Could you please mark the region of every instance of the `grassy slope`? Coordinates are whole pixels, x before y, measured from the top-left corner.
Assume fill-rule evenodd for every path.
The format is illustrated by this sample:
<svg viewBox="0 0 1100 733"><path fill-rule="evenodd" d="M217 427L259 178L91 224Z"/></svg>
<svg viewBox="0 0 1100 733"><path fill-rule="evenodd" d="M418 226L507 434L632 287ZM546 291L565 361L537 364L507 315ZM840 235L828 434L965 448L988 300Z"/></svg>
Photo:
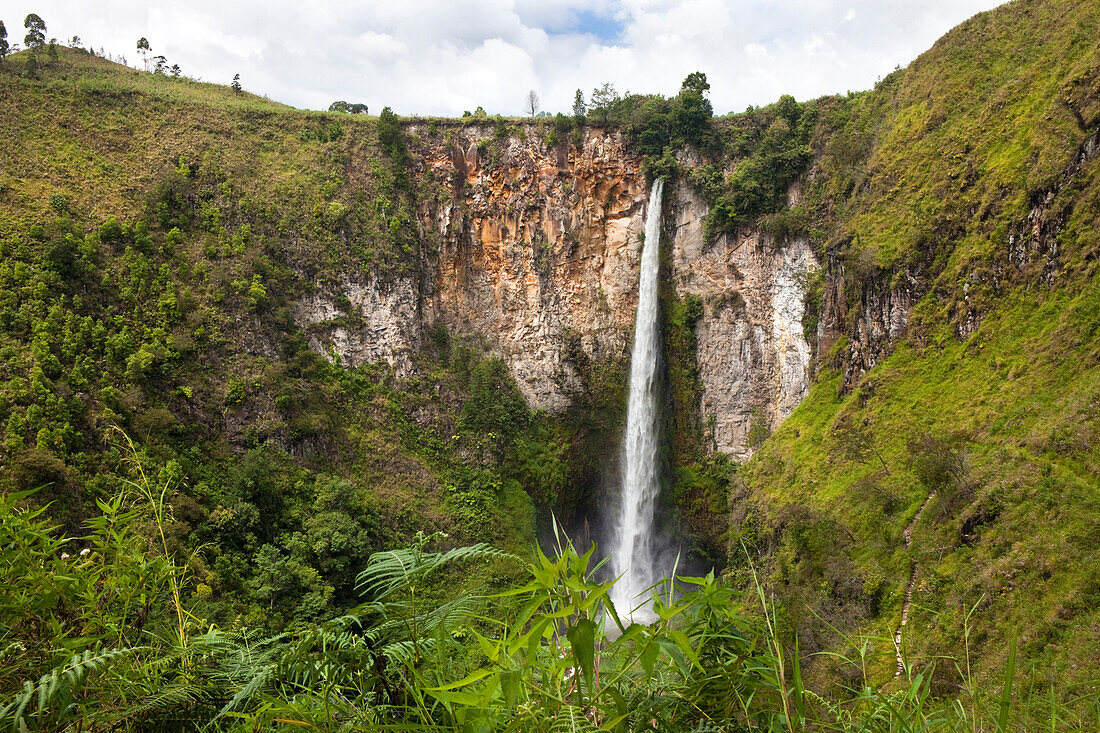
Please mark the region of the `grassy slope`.
<svg viewBox="0 0 1100 733"><path fill-rule="evenodd" d="M794 600L792 622L810 636L819 624L804 608L815 608L845 630L880 634L878 674L888 680L894 665L889 637L898 623L912 562L918 569L904 645L915 659L962 655L965 613L975 605L970 642L979 673L988 675L1002 664L1012 635L1019 635L1021 660L1037 680L1056 679L1082 693L1095 678L1095 660L1100 653L1100 483L1100 347L1100 288L1097 283L1099 164L1093 158L1049 204L1050 220L1062 221L1054 275L1044 282L1042 254L1019 272L1007 262L1008 235L1020 235L1032 202L1057 185L1100 118L1098 3L1016 2L973 18L946 36L910 67L889 77L872 93L847 101L836 134L820 144L819 176L806 196L821 228L833 232L827 247L846 265L852 303L867 280L889 283L902 267L917 273L928 293L916 308L909 337L844 395L830 354L809 396L762 449L744 473L755 510L743 511L739 529L765 549L772 542L779 588ZM864 424L888 471L865 445L858 451L836 429L844 424ZM902 534L932 489L939 491L915 525L911 549L904 548ZM983 317L977 331L963 339L956 336L968 313ZM939 674L948 686L958 675L943 662Z"/></svg>
<svg viewBox="0 0 1100 733"><path fill-rule="evenodd" d="M290 309L299 295L350 278L415 268L418 243L402 232L413 203L377 142L376 120L299 111L223 87L142 73L63 48L60 58L32 80L20 77L27 53L8 58L0 72L0 344L0 488L10 490L39 484L70 532L78 532L88 501L114 492L127 469L111 426L120 425L134 438L148 471L178 480L176 511L180 546L212 542L194 568L197 595L225 603L196 611L274 625L324 614L348 600L349 574L374 549L407 542L417 530L447 529L457 541L490 538L506 546L528 548L532 530L530 503L514 480L505 481L493 445L472 468L462 465L477 437L455 427L482 358L460 344L424 357L425 381L397 381L384 369L341 370L310 353L290 319ZM264 569L264 544L284 550L284 558ZM258 578L257 569L286 582L274 591ZM286 606L270 613L269 597Z"/></svg>

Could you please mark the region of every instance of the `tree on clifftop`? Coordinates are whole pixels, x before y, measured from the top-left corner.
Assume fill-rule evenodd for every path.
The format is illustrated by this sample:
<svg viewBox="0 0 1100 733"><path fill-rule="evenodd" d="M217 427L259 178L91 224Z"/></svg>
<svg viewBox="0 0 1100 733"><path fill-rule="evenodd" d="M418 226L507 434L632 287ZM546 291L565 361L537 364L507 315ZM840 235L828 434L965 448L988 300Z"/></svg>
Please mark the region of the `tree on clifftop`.
<svg viewBox="0 0 1100 733"><path fill-rule="evenodd" d="M233 78L231 85L231 87L236 94L240 94L242 90L240 82L240 76L238 72Z"/></svg>
<svg viewBox="0 0 1100 733"><path fill-rule="evenodd" d="M702 95L710 89L706 76L703 72L696 71L691 73L684 79L681 89L681 93L687 92L691 92Z"/></svg>
<svg viewBox="0 0 1100 733"><path fill-rule="evenodd" d="M585 100L581 89L577 89L575 95L573 106L573 112L575 121L579 124L583 124L585 122L587 111Z"/></svg>
<svg viewBox="0 0 1100 733"><path fill-rule="evenodd" d="M705 95L710 88L704 73L696 71L688 75L684 80L673 112L676 134L684 140L698 144L709 125L713 114L712 105Z"/></svg>
<svg viewBox="0 0 1100 733"><path fill-rule="evenodd" d="M41 48L45 43L46 26L43 20L37 14L31 13L26 16L24 26L28 31L24 39L25 45L30 48Z"/></svg>
<svg viewBox="0 0 1100 733"><path fill-rule="evenodd" d="M534 89L530 89L525 97L525 110L532 118L539 111L540 103L539 96Z"/></svg>
<svg viewBox="0 0 1100 733"><path fill-rule="evenodd" d="M594 113L599 115L603 123L607 124L610 113L613 107L621 101L619 95L611 83L604 83L602 86L594 89L590 98L591 110Z"/></svg>
<svg viewBox="0 0 1100 733"><path fill-rule="evenodd" d="M2 21L0 21L0 64L2 64L4 58L8 53L10 48L7 39L7 31Z"/></svg>

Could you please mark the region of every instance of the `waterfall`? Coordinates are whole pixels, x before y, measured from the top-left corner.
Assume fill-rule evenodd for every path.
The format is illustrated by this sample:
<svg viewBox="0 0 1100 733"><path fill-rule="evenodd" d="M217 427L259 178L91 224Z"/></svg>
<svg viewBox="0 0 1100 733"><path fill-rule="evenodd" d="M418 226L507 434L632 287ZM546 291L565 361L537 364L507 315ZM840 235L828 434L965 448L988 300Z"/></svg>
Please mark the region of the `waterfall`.
<svg viewBox="0 0 1100 733"><path fill-rule="evenodd" d="M641 259L638 303L630 372L628 411L621 470L621 497L611 539L611 563L613 572L620 577L611 592L611 599L622 617L646 599L638 597L658 579L653 540L654 510L659 491L658 454L657 368L659 353L658 302L657 284L663 179L654 181L649 201ZM645 606L633 616L650 616Z"/></svg>

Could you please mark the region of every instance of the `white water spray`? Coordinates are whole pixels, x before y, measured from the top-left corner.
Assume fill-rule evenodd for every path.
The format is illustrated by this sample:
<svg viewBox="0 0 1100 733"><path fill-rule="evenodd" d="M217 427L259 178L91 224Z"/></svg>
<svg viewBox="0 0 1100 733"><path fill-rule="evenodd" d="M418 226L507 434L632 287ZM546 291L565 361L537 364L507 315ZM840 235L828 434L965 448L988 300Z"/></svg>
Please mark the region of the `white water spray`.
<svg viewBox="0 0 1100 733"><path fill-rule="evenodd" d="M659 493L658 452L657 370L659 347L657 280L663 181L659 179L653 183L647 214L641 260L639 291L634 342L631 361L627 422L621 472L621 499L613 529L611 559L613 572L621 577L612 589L611 599L622 617L629 615L638 621L650 620L652 614L642 595L658 578L653 543L654 508ZM645 604L632 614L628 613L638 604Z"/></svg>

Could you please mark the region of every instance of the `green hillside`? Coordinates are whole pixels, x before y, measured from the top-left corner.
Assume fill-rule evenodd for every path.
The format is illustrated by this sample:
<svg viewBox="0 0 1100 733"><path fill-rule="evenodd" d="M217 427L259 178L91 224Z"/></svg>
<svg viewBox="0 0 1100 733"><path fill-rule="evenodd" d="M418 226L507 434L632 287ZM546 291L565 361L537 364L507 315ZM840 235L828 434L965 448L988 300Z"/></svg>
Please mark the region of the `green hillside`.
<svg viewBox="0 0 1100 733"><path fill-rule="evenodd" d="M838 641L820 622L879 636L877 666L884 677L894 666L892 632L900 622L907 586L913 577L904 646L912 660L959 655L968 613L975 672L990 675L1003 668L1012 637L1019 637L1018 667L1027 670L1035 684L1058 679L1069 696L1095 691L1100 598L1100 483L1100 412L1100 289L1097 285L1100 173L1095 156L1100 120L1100 48L1095 40L1100 8L1096 3L1015 2L965 22L906 69L892 74L866 95L839 100L822 116L832 133L817 139L816 176L805 188L809 226L837 286L831 317L837 326L819 345L817 380L809 396L745 468L736 533L772 563L779 594L790 599L790 622L825 649ZM917 300L903 338L874 364L860 321L877 297L901 288ZM958 684L957 671L941 663L938 673L947 686ZM911 546L902 536L911 523Z"/></svg>
<svg viewBox="0 0 1100 733"><path fill-rule="evenodd" d="M0 255L0 404L5 428L0 486L7 492L42 486L35 497L73 535L140 462L150 479L167 487L177 522L172 541L176 552L191 556L198 614L271 630L332 615L354 602L353 575L371 552L433 530L525 548L532 537L531 503L517 482L526 464L511 460L514 432L534 420L497 360L487 358L476 343L438 341L420 356L423 377L406 382L380 366L349 371L312 352L289 314L295 300L344 276L396 276L418 268L422 243L409 223L416 192L401 162L407 154L397 118L368 119L303 112L218 86L135 71L77 51L61 49L59 61L41 66L37 80L22 77L27 52L10 57L0 70ZM502 410L477 410L488 392L505 396ZM501 433L494 442L482 438L486 428Z"/></svg>
<svg viewBox="0 0 1100 733"><path fill-rule="evenodd" d="M664 596L655 625L618 628L600 609L609 588L588 557L567 546L546 509L583 514L598 460L623 412L621 365L589 364L587 398L561 417L532 411L482 339L431 326L409 377L381 364L352 367L313 351L292 310L305 297L353 281L415 286L430 270L439 235L417 217L444 193L413 164L423 149L387 108L379 117L302 111L222 86L130 69L76 49L9 55L0 66L0 518L0 726L14 730L301 730L1032 730L1100 727L1100 147L1100 2L1017 0L966 22L868 92L774 105L714 119L702 75L691 75L676 98L632 94L578 122L559 114L547 134L576 146L576 124L620 126L644 162L644 175L684 175L711 205L706 235L763 230L770 247L806 237L823 267L811 276L804 326L815 347L811 392L774 434L754 430L755 457L741 465L710 452L701 415L694 329L706 309L666 284L661 292L668 385L669 516L719 574L680 579L681 599ZM337 300L342 312L313 328L360 327L355 310ZM549 558L535 544L537 529L559 544ZM495 147L513 132L497 117Z"/></svg>

